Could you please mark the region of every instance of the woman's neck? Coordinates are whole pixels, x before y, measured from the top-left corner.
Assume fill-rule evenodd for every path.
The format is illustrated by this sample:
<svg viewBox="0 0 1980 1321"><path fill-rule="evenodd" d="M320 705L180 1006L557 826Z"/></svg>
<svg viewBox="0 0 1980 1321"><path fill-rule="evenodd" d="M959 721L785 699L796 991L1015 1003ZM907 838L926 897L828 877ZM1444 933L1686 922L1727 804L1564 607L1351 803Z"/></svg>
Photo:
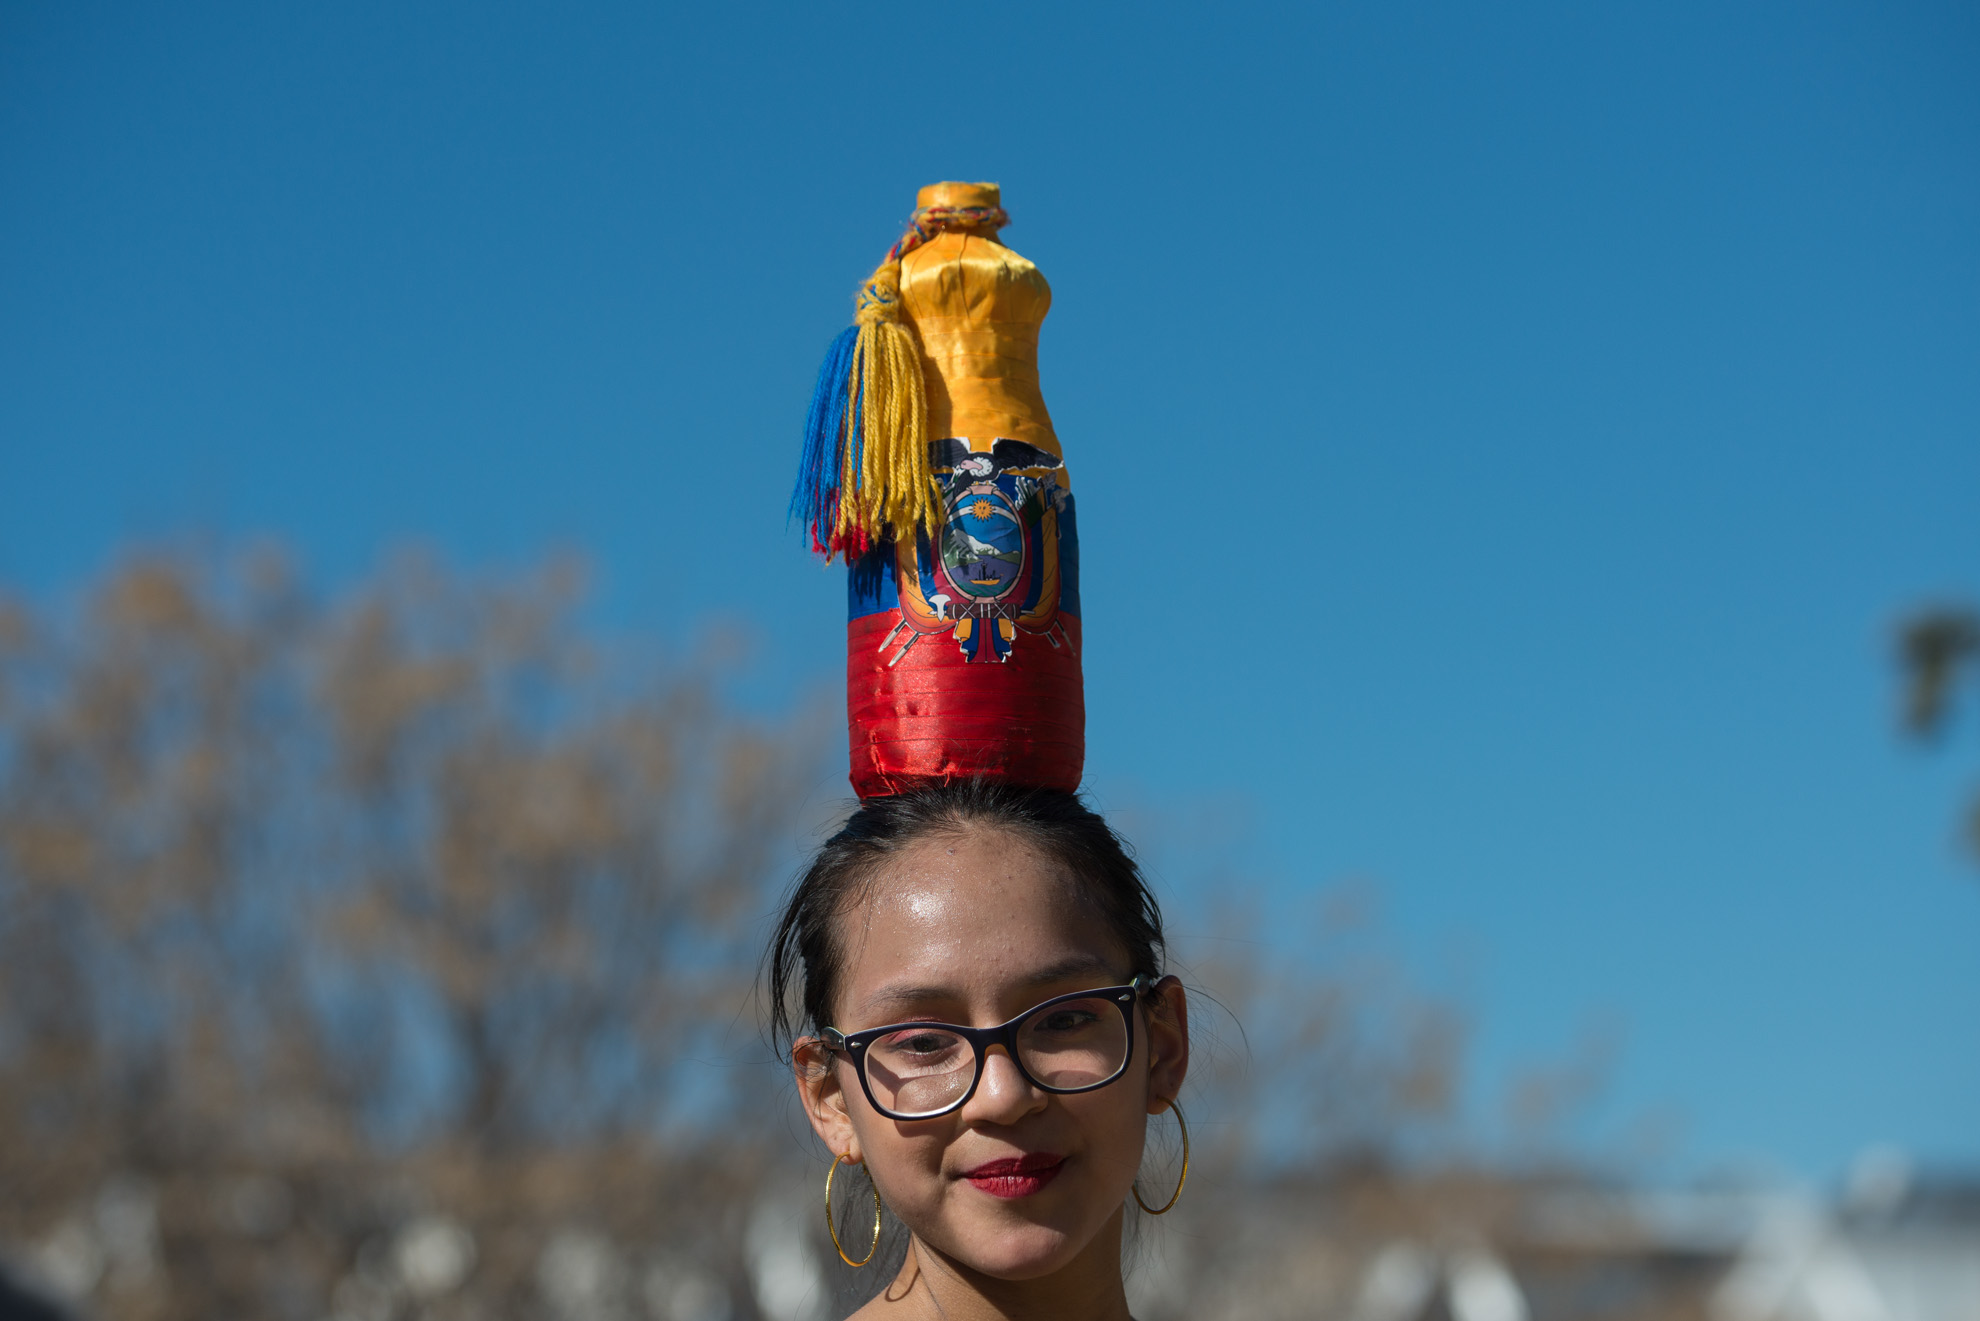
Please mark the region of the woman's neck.
<svg viewBox="0 0 1980 1321"><path fill-rule="evenodd" d="M902 1270L879 1297L854 1314L858 1321L1025 1321L1132 1321L1126 1302L1120 1262L1123 1213L1119 1212L1073 1261L1050 1275L1017 1282L986 1276L912 1238Z"/></svg>

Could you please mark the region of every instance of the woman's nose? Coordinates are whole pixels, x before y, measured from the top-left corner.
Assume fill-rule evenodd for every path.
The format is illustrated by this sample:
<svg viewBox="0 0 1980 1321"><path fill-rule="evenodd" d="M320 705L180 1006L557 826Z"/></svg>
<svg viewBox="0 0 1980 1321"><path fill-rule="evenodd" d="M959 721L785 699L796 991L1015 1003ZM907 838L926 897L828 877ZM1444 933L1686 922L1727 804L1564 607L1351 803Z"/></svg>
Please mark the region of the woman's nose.
<svg viewBox="0 0 1980 1321"><path fill-rule="evenodd" d="M1042 1107L1048 1094L1034 1086L1024 1077L1009 1054L1001 1046L993 1046L986 1053L983 1063L983 1073L974 1094L963 1109L961 1117L966 1121L1008 1124Z"/></svg>

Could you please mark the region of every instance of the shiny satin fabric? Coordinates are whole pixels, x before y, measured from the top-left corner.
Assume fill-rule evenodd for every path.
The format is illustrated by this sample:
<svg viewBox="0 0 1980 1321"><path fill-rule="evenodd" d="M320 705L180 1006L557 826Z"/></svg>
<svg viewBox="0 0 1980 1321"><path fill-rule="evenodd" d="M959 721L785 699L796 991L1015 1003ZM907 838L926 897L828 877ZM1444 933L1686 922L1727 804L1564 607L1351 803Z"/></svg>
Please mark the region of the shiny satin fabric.
<svg viewBox="0 0 1980 1321"><path fill-rule="evenodd" d="M901 261L902 306L920 341L928 406L928 433L932 438L963 437L982 450L998 437L1024 441L1063 458L1040 388L1037 358L1039 333L1052 301L1049 284L1035 265L1005 245L973 233L946 232L911 251ZM1070 486L1061 469L1060 484Z"/></svg>
<svg viewBox="0 0 1980 1321"><path fill-rule="evenodd" d="M1076 792L1083 772L1084 709L1079 657L1080 627L1077 617L1060 615L1066 642L1056 647L1031 637L1001 664L970 664L946 638L930 638L890 668L883 640L901 622L898 608L853 619L848 626L847 708L851 740L851 781L861 799L964 778L984 777Z"/></svg>

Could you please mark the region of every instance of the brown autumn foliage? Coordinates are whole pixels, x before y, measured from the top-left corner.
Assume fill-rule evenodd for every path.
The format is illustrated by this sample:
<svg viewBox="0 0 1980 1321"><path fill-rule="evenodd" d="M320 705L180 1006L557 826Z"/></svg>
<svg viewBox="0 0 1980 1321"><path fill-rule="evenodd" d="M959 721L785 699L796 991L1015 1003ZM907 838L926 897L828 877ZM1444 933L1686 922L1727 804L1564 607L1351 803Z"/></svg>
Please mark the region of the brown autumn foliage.
<svg viewBox="0 0 1980 1321"><path fill-rule="evenodd" d="M726 712L707 663L628 678L573 625L577 577L555 565L507 582L471 583L409 558L344 600L321 601L267 555L217 566L165 555L129 559L68 618L9 603L0 621L0 1135L0 1242L43 1244L42 1271L108 1317L385 1317L406 1312L404 1272L365 1269L379 1254L420 1250L393 1228L424 1223L427 1277L471 1276L420 1307L431 1317L532 1315L545 1226L579 1226L621 1243L669 1243L695 1262L689 1292L735 1287L734 1216L767 1162L733 1114L761 1106L763 1073L739 1065L765 885L817 749L809 732L753 726Z"/></svg>

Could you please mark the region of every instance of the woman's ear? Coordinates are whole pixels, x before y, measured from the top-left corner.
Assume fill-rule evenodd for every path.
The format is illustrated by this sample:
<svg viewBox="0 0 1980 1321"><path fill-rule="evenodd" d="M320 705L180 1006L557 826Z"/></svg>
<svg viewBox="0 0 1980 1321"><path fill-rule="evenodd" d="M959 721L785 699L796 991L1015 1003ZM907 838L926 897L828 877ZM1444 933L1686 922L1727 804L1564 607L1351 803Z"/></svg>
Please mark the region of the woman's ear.
<svg viewBox="0 0 1980 1321"><path fill-rule="evenodd" d="M1148 1109L1151 1114L1163 1112L1178 1097L1187 1073L1189 1057L1189 1036L1186 992L1179 978L1170 975L1158 982L1146 1005L1146 1018L1148 1023L1150 1072L1148 1094Z"/></svg>
<svg viewBox="0 0 1980 1321"><path fill-rule="evenodd" d="M833 1054L817 1038L805 1037L794 1043L792 1054L793 1071L802 1104L815 1133L834 1155L843 1155L857 1164L862 1158L857 1137L848 1114L846 1093L840 1082L841 1071Z"/></svg>

